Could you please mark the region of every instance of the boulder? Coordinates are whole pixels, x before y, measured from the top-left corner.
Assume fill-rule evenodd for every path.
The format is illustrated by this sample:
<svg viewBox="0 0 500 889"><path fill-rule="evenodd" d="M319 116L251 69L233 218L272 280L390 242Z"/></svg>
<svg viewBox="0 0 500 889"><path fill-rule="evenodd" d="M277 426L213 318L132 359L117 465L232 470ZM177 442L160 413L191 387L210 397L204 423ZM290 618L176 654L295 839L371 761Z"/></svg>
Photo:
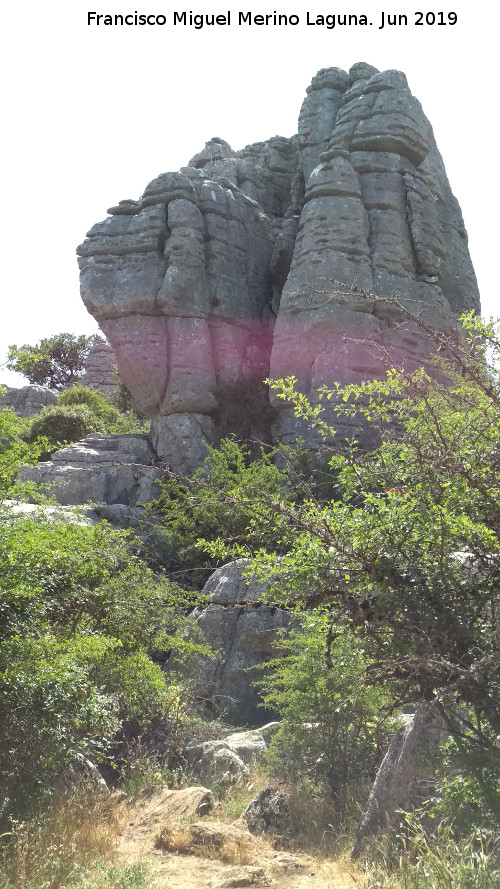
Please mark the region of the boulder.
<svg viewBox="0 0 500 889"><path fill-rule="evenodd" d="M352 852L353 859L364 855L377 834L392 832L401 824L404 812L410 812L430 796L435 779L432 758L448 735L448 729L438 705L434 702L420 704L415 713L396 733L380 766L366 806L356 831L355 842Z"/></svg>
<svg viewBox="0 0 500 889"><path fill-rule="evenodd" d="M96 766L89 759L79 752L75 752L71 760L56 778L53 784L53 795L54 801L58 801L66 795L82 787L87 788L93 792L106 796L110 796L110 791L104 779L99 772Z"/></svg>
<svg viewBox="0 0 500 889"><path fill-rule="evenodd" d="M194 611L193 615L206 640L216 653L213 660L204 660L200 667L197 683L198 696L215 712L244 723L255 724L272 715L261 707L261 697L254 683L266 675L266 664L278 655L280 635L291 628L293 620L290 614L280 607L262 601L268 585L244 575L249 565L245 559L228 564L216 570L211 576L203 589L203 594L210 596L210 603L207 607Z"/></svg>
<svg viewBox="0 0 500 889"><path fill-rule="evenodd" d="M243 819L250 833L263 833L283 835L286 831L290 818L289 808L283 795L277 790L271 787L266 787L249 803L243 815Z"/></svg>
<svg viewBox="0 0 500 889"><path fill-rule="evenodd" d="M191 786L177 790L173 790L161 785L150 785L135 793L123 800L123 804L126 809L129 826L139 827L144 822L164 822L174 819L185 819L207 815L213 809L213 798L210 790L201 786Z"/></svg>
<svg viewBox="0 0 500 889"><path fill-rule="evenodd" d="M213 740L189 746L186 752L187 758L194 775L202 780L216 781L228 784L241 775L248 773L251 766L258 762L263 753L267 750L271 738L278 724L274 722L253 730L233 733L220 740Z"/></svg>

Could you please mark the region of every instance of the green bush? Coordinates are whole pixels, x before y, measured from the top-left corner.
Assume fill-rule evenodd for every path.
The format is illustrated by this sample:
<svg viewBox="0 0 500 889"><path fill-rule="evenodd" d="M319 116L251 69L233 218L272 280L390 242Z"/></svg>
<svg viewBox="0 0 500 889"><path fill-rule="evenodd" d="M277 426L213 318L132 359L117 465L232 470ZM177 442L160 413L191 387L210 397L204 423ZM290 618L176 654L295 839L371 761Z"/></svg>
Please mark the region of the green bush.
<svg viewBox="0 0 500 889"><path fill-rule="evenodd" d="M77 750L100 760L119 755L120 744L138 732L145 738L149 733L161 733L165 754L179 743L176 735L183 720L186 691L176 673L165 673L156 661L175 648L184 663L200 651L185 633L192 623L183 616L192 598L166 579L154 576L138 558L133 538L125 532L112 531L103 524L91 528L60 519L46 520L42 512L30 519L15 517L5 507L0 513L0 712L0 781L8 815L15 815L50 784L51 777Z"/></svg>
<svg viewBox="0 0 500 889"><path fill-rule="evenodd" d="M306 781L331 795L339 815L345 816L360 795L364 796L398 723L396 718L388 715L392 698L389 692L363 684L366 662L362 645L356 638L333 630L327 614L318 612L301 619L301 626L281 642L285 656L274 661L274 672L259 684L264 692L264 705L280 714L281 724L270 745L267 760L275 773L295 784Z"/></svg>
<svg viewBox="0 0 500 889"><path fill-rule="evenodd" d="M442 748L439 765L440 780L430 806L427 810L429 815L449 827L455 837L466 838L474 831L481 834L484 838L497 835L500 822L500 758L498 752L498 741L484 719L480 728L485 743L480 747L472 731L464 725L462 734L451 737ZM470 726L474 724L474 716L466 712L464 707L461 713Z"/></svg>
<svg viewBox="0 0 500 889"><path fill-rule="evenodd" d="M41 437L45 437L49 445L49 454L62 445L78 441L93 432L105 432L105 423L85 404L60 406L56 404L45 408L31 420L27 436L27 441L32 442Z"/></svg>
<svg viewBox="0 0 500 889"><path fill-rule="evenodd" d="M147 424L144 418L140 417L131 410L123 411L94 389L83 386L80 382L60 392L57 401L58 406L86 405L102 423L105 432L114 434L144 432L147 428Z"/></svg>
<svg viewBox="0 0 500 889"><path fill-rule="evenodd" d="M208 555L208 549L220 538L224 547L235 548L237 557L249 555L257 548L281 551L287 544L289 530L285 525L277 535L272 518L277 502L292 502L302 497L308 480L299 463L301 450L280 449L282 469L275 463L276 451L262 451L256 458L247 447L230 438L222 440L217 448L209 448L204 466L196 471L191 479L167 478L161 482L161 496L149 505L149 513L157 523L155 543L157 555L162 551L163 563L168 569L185 573L194 585L202 585L208 573L220 563L218 552ZM163 533L163 548L158 538Z"/></svg>
<svg viewBox="0 0 500 889"><path fill-rule="evenodd" d="M135 415L127 416L123 414L105 398L96 391L78 383L59 394L56 404L45 408L29 422L25 438L30 443L43 436L49 445L44 455L47 459L53 451L65 444L70 444L80 440L89 434L95 432L114 434L144 432L144 421Z"/></svg>
<svg viewBox="0 0 500 889"><path fill-rule="evenodd" d="M10 409L0 410L0 499L12 492L18 472L22 465L36 462L40 455L48 446L45 440L41 440L35 436L29 442L25 440L29 427L29 421L21 418Z"/></svg>

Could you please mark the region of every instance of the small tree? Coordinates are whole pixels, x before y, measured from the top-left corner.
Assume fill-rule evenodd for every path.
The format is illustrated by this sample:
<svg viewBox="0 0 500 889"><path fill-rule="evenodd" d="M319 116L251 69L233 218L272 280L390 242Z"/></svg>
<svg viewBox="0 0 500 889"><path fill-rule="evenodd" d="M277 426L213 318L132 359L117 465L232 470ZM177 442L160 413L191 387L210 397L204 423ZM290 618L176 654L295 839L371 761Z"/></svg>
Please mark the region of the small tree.
<svg viewBox="0 0 500 889"><path fill-rule="evenodd" d="M366 661L365 682L390 688L396 704L435 700L475 776L475 788L500 778L500 337L495 327L470 315L463 318L464 336L454 339L421 325L435 341L437 357L433 366L410 373L394 367L385 378L356 385L323 387L315 405L299 392L294 378L270 383L278 396L292 405L297 417L304 419L322 433L330 451L330 469L337 485L335 499L320 502L313 496L299 500L276 498L266 516L266 534L286 543L284 551L273 553L253 550L251 540L229 547L221 541L204 544L214 556L253 556L253 570L274 580L272 594L301 609L328 608L332 627L331 640L340 631L361 640ZM334 449L336 416L362 422L373 430L374 450L364 450L355 442L340 441ZM472 751L484 751L487 756L474 756Z"/></svg>
<svg viewBox="0 0 500 889"><path fill-rule="evenodd" d="M7 367L11 370L19 373L27 377L30 383L42 385L59 391L79 380L83 374L85 361L92 347L103 340L98 334L77 336L67 333L62 333L42 340L35 345L9 346L8 353Z"/></svg>

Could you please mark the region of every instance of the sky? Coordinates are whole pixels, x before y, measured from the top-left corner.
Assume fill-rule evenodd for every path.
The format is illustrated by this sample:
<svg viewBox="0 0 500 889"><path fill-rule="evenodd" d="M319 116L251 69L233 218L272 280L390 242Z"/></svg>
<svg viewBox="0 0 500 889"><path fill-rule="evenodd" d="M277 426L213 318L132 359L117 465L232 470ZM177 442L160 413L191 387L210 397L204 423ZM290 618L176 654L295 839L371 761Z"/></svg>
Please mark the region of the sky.
<svg viewBox="0 0 500 889"><path fill-rule="evenodd" d="M500 315L496 290L498 190L500 178L495 170L498 114L497 38L499 19L498 5L482 0L472 2L407 0L343 2L257 2L253 0L176 3L169 0L28 0L3 6L0 57L2 92L2 191L1 248L0 383L23 385L27 381L3 368L8 344L34 343L57 332L98 333L98 326L81 303L75 250L93 224L105 218L107 208L126 198L139 198L147 184L160 173L186 165L211 137L219 136L236 148L277 135L294 135L305 90L318 68L336 66L348 70L356 61L365 61L381 69L402 69L432 124L452 188L462 208L485 315ZM166 26L88 26L88 13L165 16ZM174 12L231 16L231 24L199 28L173 23ZM298 26L238 25L239 11L255 16L276 13L300 18ZM346 13L365 15L372 25L326 27L311 20ZM408 24L388 26L388 16L406 16ZM417 26L418 11L427 22Z"/></svg>

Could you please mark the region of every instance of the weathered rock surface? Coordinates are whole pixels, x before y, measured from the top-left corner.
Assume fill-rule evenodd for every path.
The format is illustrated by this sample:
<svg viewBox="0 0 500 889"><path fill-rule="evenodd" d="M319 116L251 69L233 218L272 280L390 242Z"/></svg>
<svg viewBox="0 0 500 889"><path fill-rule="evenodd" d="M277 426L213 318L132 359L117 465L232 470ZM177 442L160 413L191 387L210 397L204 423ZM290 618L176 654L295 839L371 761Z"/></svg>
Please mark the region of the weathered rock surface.
<svg viewBox="0 0 500 889"><path fill-rule="evenodd" d="M271 787L266 787L249 803L243 815L243 819L250 833L263 833L283 835L289 825L290 817L289 809L283 794Z"/></svg>
<svg viewBox="0 0 500 889"><path fill-rule="evenodd" d="M356 830L355 842L352 852L352 858L360 858L369 847L371 841L380 832L390 831L397 827L401 822L403 812L410 812L421 804L428 798L434 782L434 771L432 765L432 756L436 754L439 746L447 738L448 730L436 703L421 703L414 716L397 731L380 766L364 812Z"/></svg>
<svg viewBox="0 0 500 889"><path fill-rule="evenodd" d="M280 633L289 629L293 623L290 614L277 606L267 604L261 600L267 588L265 583L243 576L248 564L245 559L228 564L218 569L212 574L202 592L210 596L211 602L206 608L196 610L193 615L206 640L216 652L215 659L203 661L198 680L198 694L214 711L251 724L259 723L271 715L260 706L261 698L253 683L265 676L267 662L277 656Z"/></svg>
<svg viewBox="0 0 500 889"><path fill-rule="evenodd" d="M236 412L245 436L271 436L258 384L265 378L295 374L303 391L312 395L322 383L357 381L383 372L386 361L405 361L409 368L422 362L427 350L422 338L394 306L395 296L410 312L447 328L460 312L480 305L460 208L451 191L429 122L400 71L384 72L360 62L348 72L335 68L323 69L313 78L300 112L298 134L290 139L278 137L236 151L216 137L179 172L162 174L150 183L139 201L124 201L109 210L108 218L94 226L78 250L83 300L114 348L119 372L141 411L152 417L153 441L158 454L175 472L188 473L204 459L204 443L232 430L220 421L226 407L246 395L246 408ZM278 417L271 432L276 440L288 441L304 430L286 407L273 401ZM351 433L349 425L339 427L339 434Z"/></svg>
<svg viewBox="0 0 500 889"><path fill-rule="evenodd" d="M156 497L159 492L158 483L161 473L153 464L155 456L146 435L138 434L114 435L94 433L84 439L53 454L51 460L37 465L23 468L18 475L19 482L33 482L40 486L41 490L62 505L93 503L120 504L129 507L138 507Z"/></svg>
<svg viewBox="0 0 500 889"><path fill-rule="evenodd" d="M23 418L28 418L40 412L45 407L55 403L57 399L55 393L47 387L36 385L29 385L19 388L6 386L4 395L0 391L0 409L9 408Z"/></svg>
<svg viewBox="0 0 500 889"><path fill-rule="evenodd" d="M230 783L236 778L248 772L250 767L257 762L268 747L271 737L280 723L272 722L258 729L233 733L220 740L213 740L189 746L186 752L188 761L194 775L202 780Z"/></svg>
<svg viewBox="0 0 500 889"><path fill-rule="evenodd" d="M115 354L111 346L107 343L96 343L91 349L85 361L84 372L81 379L83 385L90 388L96 389L103 395L111 399L115 396L119 381L117 373Z"/></svg>
<svg viewBox="0 0 500 889"><path fill-rule="evenodd" d="M150 825L155 822L158 826L167 823L172 819L199 817L209 814L213 807L213 798L210 790L201 786L192 786L177 790L171 790L162 785L150 785L128 797L121 803L127 812L128 826L140 831L142 824L146 822Z"/></svg>
<svg viewBox="0 0 500 889"><path fill-rule="evenodd" d="M64 796L73 792L79 787L85 786L93 791L105 796L110 796L110 791L104 779L94 763L76 750L71 761L56 778L53 784L53 795L55 801L61 800Z"/></svg>

